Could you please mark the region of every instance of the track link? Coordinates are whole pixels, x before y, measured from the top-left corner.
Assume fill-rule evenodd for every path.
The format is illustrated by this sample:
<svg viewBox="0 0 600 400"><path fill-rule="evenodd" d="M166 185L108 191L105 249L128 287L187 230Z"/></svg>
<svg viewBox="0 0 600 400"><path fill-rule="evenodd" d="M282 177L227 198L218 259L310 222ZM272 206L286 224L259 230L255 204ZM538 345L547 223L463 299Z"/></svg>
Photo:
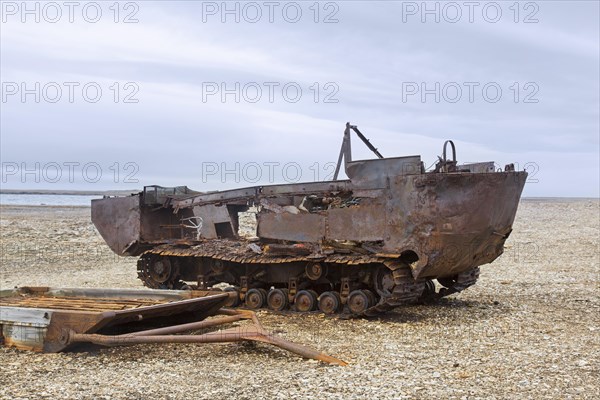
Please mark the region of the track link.
<svg viewBox="0 0 600 400"><path fill-rule="evenodd" d="M410 265L400 260L364 255L351 256L343 255L333 255L321 258L321 262L344 265L378 264L386 267L390 272L393 279L393 286L387 294L382 294L378 303L357 316L374 317L382 315L397 307L414 304L424 300L436 300L462 291L475 284L479 276L479 267L457 275L450 285L437 292L427 293L428 281L424 279L414 280ZM138 276L145 286L158 289L186 289L185 283L178 280L178 266L175 262L172 266L171 279L162 284L157 284L151 275L150 261L152 257L159 256L186 257L207 257L220 260L230 261L242 264L249 263L281 264L289 262L304 261L316 261L307 257L284 257L276 258L263 255L251 254L235 254L235 252L217 251L208 251L197 248L180 248L167 245L158 247L147 252L138 260Z"/></svg>
<svg viewBox="0 0 600 400"><path fill-rule="evenodd" d="M382 296L379 303L377 305L366 310L363 315L367 317L375 317L386 313L394 308L415 303L419 300L425 289L426 284L426 280L414 280L409 266L401 261L387 261L383 264L391 271L394 282L394 286L389 296Z"/></svg>
<svg viewBox="0 0 600 400"><path fill-rule="evenodd" d="M476 284L480 274L480 267L475 267L475 268L457 275L452 285L446 288L442 288L437 295L438 299L439 298L445 297L462 291Z"/></svg>

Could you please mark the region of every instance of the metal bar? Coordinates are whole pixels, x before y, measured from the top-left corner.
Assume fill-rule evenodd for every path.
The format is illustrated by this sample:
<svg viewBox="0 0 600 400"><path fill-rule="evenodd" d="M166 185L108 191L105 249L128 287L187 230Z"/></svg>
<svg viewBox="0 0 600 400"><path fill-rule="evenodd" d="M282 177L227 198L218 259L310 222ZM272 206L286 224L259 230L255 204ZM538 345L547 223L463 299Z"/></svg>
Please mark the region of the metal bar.
<svg viewBox="0 0 600 400"><path fill-rule="evenodd" d="M452 161L454 162L458 161L456 159L456 148L452 140L448 140L444 143L443 150L443 161L447 161L447 157L446 153L447 145L450 144L451 146L453 158Z"/></svg>
<svg viewBox="0 0 600 400"><path fill-rule="evenodd" d="M248 310L239 310L227 309L223 308L219 310L218 314L227 315L233 316L236 315L240 317L240 319L251 319L253 323L257 328L260 331L264 334L268 334L259 320L255 312Z"/></svg>
<svg viewBox="0 0 600 400"><path fill-rule="evenodd" d="M198 335L166 335L138 336L128 335L112 336L96 334L79 334L71 331L68 339L70 343L83 343L87 342L105 346L112 346L142 344L181 343L221 343L242 341L261 334L253 327L238 328Z"/></svg>
<svg viewBox="0 0 600 400"><path fill-rule="evenodd" d="M370 150L376 154L380 159L384 158L381 154L370 142L358 129L357 126L352 126L351 124L351 127Z"/></svg>
<svg viewBox="0 0 600 400"><path fill-rule="evenodd" d="M266 196L277 195L306 195L314 193L319 193L323 191L343 191L348 189L349 183L342 181L335 182L325 181L317 182L286 184L258 186L242 189L224 191L202 194L198 194L185 199L172 199L170 205L175 212L182 208L188 208L193 206L220 203L226 202L230 203L236 201L246 201Z"/></svg>
<svg viewBox="0 0 600 400"><path fill-rule="evenodd" d="M95 334L79 334L73 331L69 332L68 343L92 343L105 346L112 346L142 344L158 344L171 343L192 344L221 343L245 341L253 341L270 344L304 357L346 367L346 362L305 346L294 343L268 333L261 326L253 312L255 325L234 328L226 330L199 335L162 335L155 332L163 333L171 328L181 328L181 326L154 330L153 334L149 335L152 331L147 331L143 336L141 333L116 336L111 336ZM222 320L235 316L220 318ZM243 318L242 314L235 317ZM185 324L189 326L198 324Z"/></svg>
<svg viewBox="0 0 600 400"><path fill-rule="evenodd" d="M234 315L208 320L197 322L178 325L155 329L131 333L129 334L119 335L120 337L145 336L168 335L189 331L197 330L229 323L238 321L246 318L241 314L239 315Z"/></svg>
<svg viewBox="0 0 600 400"><path fill-rule="evenodd" d="M243 317L241 318L248 319L252 319L252 316L256 314L253 311L240 309L235 309L221 308L222 309L218 310L217 314L224 315L239 315Z"/></svg>
<svg viewBox="0 0 600 400"><path fill-rule="evenodd" d="M333 179L335 181L339 180L338 179L339 173L341 169L342 161L344 159L346 152L348 144L347 145L350 132L349 131L349 125L347 122L346 127L346 128L344 132L344 136L337 163L336 168Z"/></svg>
<svg viewBox="0 0 600 400"><path fill-rule="evenodd" d="M252 315L251 315L254 326L257 330L259 332L264 335L269 335L269 334L264 328L258 319L256 313L252 312Z"/></svg>
<svg viewBox="0 0 600 400"><path fill-rule="evenodd" d="M248 339L270 344L281 348L301 356L305 358L318 360L321 361L342 366L347 366L348 364L342 360L336 358L308 347L294 343L273 335L258 335Z"/></svg>

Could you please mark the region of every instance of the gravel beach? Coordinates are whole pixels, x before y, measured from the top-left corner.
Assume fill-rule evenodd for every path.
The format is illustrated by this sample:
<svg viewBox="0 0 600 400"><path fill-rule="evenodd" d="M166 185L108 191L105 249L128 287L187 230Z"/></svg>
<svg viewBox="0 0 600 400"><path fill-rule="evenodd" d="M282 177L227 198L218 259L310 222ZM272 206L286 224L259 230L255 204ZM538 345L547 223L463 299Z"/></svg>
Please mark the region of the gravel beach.
<svg viewBox="0 0 600 400"><path fill-rule="evenodd" d="M0 347L0 398L147 399L229 398L244 399L276 398L391 399L415 398L482 399L591 399L600 398L600 331L599 260L600 206L598 200L523 199L503 257L481 268L481 278L476 286L432 305L399 308L383 318L368 320L346 320L319 315L276 314L263 310L258 315L266 328L291 340L310 345L349 362L349 367L337 367L302 359L271 346L240 344L212 345L148 345L59 354L38 354ZM30 285L74 287L142 287L136 276L136 258L119 258L110 251L91 223L89 207L44 207L0 206L2 261L0 267L0 288Z"/></svg>

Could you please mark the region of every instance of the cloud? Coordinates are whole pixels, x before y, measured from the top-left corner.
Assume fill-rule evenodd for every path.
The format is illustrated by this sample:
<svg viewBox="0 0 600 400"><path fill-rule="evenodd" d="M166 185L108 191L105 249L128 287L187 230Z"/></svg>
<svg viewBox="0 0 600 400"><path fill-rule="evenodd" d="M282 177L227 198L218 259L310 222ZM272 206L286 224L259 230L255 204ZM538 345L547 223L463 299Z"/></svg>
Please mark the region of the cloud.
<svg viewBox="0 0 600 400"><path fill-rule="evenodd" d="M513 23L510 4L503 4L503 20L493 25L476 16L474 24L464 20L457 23L422 23L420 14L402 22L402 2L337 2L338 9L321 9L316 23L309 3L303 3L303 20L289 24L277 13L274 21L221 23L221 15L212 15L203 23L202 2L174 3L139 3L138 24L114 23L109 9L101 21L93 25L80 19L73 23L22 23L14 18L1 25L2 82L25 83L29 89L37 82L79 82L74 103L39 101L20 101L20 93L2 103L2 161L94 160L106 165L131 161L138 164L145 183L207 185L198 178L203 162L299 162L307 172L317 162L320 167L337 159L345 121L357 124L387 157L419 153L429 165L434 162L445 139L455 139L461 161L496 160L501 166L510 162L539 164L539 182L526 187L525 195L564 196L598 196L599 97L598 4L590 1L577 8L565 2L539 3L538 24ZM96 103L86 102L79 89L91 81L103 89L102 99ZM298 102L290 101L282 90L289 83L302 88ZM137 103L124 103L127 82L135 83ZM497 102L486 98L485 85L495 85L503 92ZM253 102L241 90L255 86L263 90L259 101ZM339 23L323 24L323 18L334 10ZM370 157L369 151L356 144L357 157ZM207 96L207 85L217 84L218 92ZM456 86L463 92L455 103L451 96ZM270 101L268 83L277 83ZM417 87L419 92L407 95L407 89ZM469 82L477 84L469 94Z"/></svg>

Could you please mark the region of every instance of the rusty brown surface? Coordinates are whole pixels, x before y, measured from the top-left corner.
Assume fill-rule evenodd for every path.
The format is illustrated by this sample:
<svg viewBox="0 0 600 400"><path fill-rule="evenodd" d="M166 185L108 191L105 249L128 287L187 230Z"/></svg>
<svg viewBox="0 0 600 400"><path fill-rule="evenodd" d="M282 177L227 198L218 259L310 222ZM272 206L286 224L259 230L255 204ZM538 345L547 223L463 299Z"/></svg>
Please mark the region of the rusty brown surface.
<svg viewBox="0 0 600 400"><path fill-rule="evenodd" d="M127 197L117 197L93 200L91 211L91 219L108 245L116 254L121 255L128 254L127 250L129 246L139 240L141 219L140 214L139 196L129 196Z"/></svg>
<svg viewBox="0 0 600 400"><path fill-rule="evenodd" d="M25 287L16 290L2 291L0 295L0 324L5 345L35 351L57 352L64 350L67 345L64 340L64 330L72 330L79 333L89 333L138 321L178 319L183 316L188 319L203 319L218 312L227 301L229 296L225 293L189 291L113 290L91 289L73 289L29 288Z"/></svg>
<svg viewBox="0 0 600 400"><path fill-rule="evenodd" d="M415 253L422 262L414 271L415 277L452 275L492 261L501 254L505 237L511 230L520 196L527 174L523 172L468 173L444 173L398 176L390 180L390 188L374 189L383 193L377 204L369 197L360 198L367 204L340 208L333 208L315 213L290 214L265 211L258 214L258 235L265 238L286 241L310 243L321 243L328 240L381 241L380 253L401 254L408 251ZM119 238L133 239L121 232L108 241L111 248L122 249L127 247L125 241L115 244ZM198 242L190 239L187 243L210 246L206 241ZM121 212L105 218L112 220L120 218ZM154 248L162 242L145 243ZM119 231L118 227L112 227L108 232ZM363 194L372 189L360 189ZM138 214L134 210L128 218ZM98 225L101 233L104 225Z"/></svg>
<svg viewBox="0 0 600 400"><path fill-rule="evenodd" d="M505 242L510 234L527 174L508 164L502 172L495 170L493 162L458 164L455 145L450 141L444 142L443 153L433 171L426 172L420 155L384 158L354 125L347 124L338 167L344 166L349 180L261 186L206 193L186 191L176 195L162 195L160 205L154 200L148 203L148 188L127 203L115 198L113 207L106 204L114 199L106 199L92 204L92 209L99 208L94 222L113 250L122 255L144 255L138 264L138 274L147 286L173 288L186 286L179 279L188 281L215 276L234 286L247 286L248 279L259 277L265 289L299 278L296 262L329 262L331 275L323 278L341 293L342 277L355 285L365 285L381 299L388 295L372 280L378 266L398 261L408 268L411 276L393 277L397 285L418 285L392 302L400 305L400 298L420 298L416 293L424 290L426 280L449 278L457 283L448 292L455 293L475 283L479 266L492 262L502 254ZM251 206L256 209L256 240L249 243L239 235L239 212L246 212ZM380 159L352 160L350 135L353 130ZM289 246L305 244L312 254L302 254L292 251L268 255L268 246ZM125 234L120 231L123 221L142 227L139 231L132 229ZM162 280L163 265L173 265L169 280ZM346 272L346 266L364 266L363 272ZM160 188L164 193L177 192L176 188ZM174 258L163 262L155 256ZM129 206L139 203L139 210Z"/></svg>
<svg viewBox="0 0 600 400"><path fill-rule="evenodd" d="M317 242L324 237L325 229L325 222L324 217L320 215L310 214L305 215L299 214L295 214L260 213L258 216L258 235L265 238L301 242Z"/></svg>

